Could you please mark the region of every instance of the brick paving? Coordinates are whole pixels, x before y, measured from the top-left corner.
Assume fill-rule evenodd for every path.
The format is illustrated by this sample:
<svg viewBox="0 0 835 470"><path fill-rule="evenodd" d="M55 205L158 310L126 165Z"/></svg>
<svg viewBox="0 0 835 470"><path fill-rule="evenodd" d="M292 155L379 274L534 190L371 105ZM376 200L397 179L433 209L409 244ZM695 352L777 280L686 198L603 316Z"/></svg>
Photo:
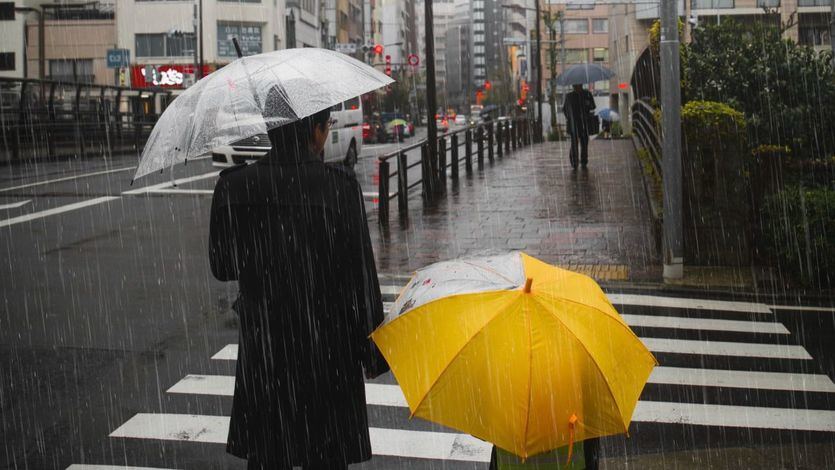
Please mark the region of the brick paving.
<svg viewBox="0 0 835 470"><path fill-rule="evenodd" d="M545 261L586 273L600 280L659 280L661 272L656 241L653 237L648 205L638 164L630 140L593 140L590 145L589 169L573 171L569 166L567 142L551 142L523 148L491 163L486 160L483 168L474 167L472 175L467 176L462 166L459 183L447 181L447 194L430 207L424 207L419 194L411 194L409 220L401 220L393 200L388 226L379 225L377 210L369 211L369 222L380 272L405 273L434 262L468 256L522 250Z"/></svg>

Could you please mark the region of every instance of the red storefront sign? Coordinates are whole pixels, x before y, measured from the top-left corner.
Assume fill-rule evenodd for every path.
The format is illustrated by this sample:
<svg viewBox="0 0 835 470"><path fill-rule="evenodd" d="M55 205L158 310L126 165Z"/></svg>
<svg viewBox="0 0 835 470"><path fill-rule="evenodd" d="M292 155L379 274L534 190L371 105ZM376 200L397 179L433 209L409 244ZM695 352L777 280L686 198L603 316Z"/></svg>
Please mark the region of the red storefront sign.
<svg viewBox="0 0 835 470"><path fill-rule="evenodd" d="M194 73L194 65L190 64L168 64L166 65L153 65L155 72L153 77L146 77L147 65L133 65L131 68L131 83L133 87L138 88L154 87L173 88L183 88L183 84L186 76ZM203 69L203 77L211 73L211 68L204 64Z"/></svg>

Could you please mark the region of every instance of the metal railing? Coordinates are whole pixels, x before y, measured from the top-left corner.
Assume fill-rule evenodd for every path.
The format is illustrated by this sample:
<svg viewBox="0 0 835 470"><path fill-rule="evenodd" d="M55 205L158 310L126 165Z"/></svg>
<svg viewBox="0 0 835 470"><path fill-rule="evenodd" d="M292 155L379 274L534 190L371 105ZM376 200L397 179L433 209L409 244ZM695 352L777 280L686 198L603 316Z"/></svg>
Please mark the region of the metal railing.
<svg viewBox="0 0 835 470"><path fill-rule="evenodd" d="M660 130L656 123L656 118L654 114L654 108L649 104L642 100L637 100L633 105L631 110L633 142L635 143L636 147L646 149L651 157L650 160L655 172L659 175L662 175L661 159L661 147L662 143Z"/></svg>
<svg viewBox="0 0 835 470"><path fill-rule="evenodd" d="M387 223L389 219L390 201L396 198L400 218L408 217L409 208L408 199L410 190L420 186L425 201L435 194L442 194L446 191L447 169L454 184L458 180L462 162L467 175L472 173L474 156L479 168L483 167L485 154L491 163L496 157L501 158L520 147L529 145L533 142L530 124L526 118L513 118L484 123L440 135L435 143L437 149L435 162L430 160L429 141L424 139L416 143L378 157L379 172L378 193L379 204L378 209L380 223ZM409 181L409 170L421 166L421 177L414 180ZM420 148L420 159L411 163L407 160L409 152ZM391 181L395 177L396 191L391 192ZM396 169L392 173L390 160L395 159ZM460 157L463 146L463 159Z"/></svg>
<svg viewBox="0 0 835 470"><path fill-rule="evenodd" d="M135 151L142 148L158 118L172 98L170 91L131 88L47 80L0 78L0 163L94 153L101 154L124 151Z"/></svg>

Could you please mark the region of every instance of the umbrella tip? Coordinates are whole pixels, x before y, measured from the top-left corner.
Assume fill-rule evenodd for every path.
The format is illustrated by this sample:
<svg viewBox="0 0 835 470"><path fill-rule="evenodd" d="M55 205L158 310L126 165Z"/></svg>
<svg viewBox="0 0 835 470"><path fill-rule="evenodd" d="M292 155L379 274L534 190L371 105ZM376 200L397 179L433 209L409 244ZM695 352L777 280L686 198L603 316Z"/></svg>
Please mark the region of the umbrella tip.
<svg viewBox="0 0 835 470"><path fill-rule="evenodd" d="M525 294L526 293L530 293L533 280L532 278L527 278L526 281L524 289Z"/></svg>

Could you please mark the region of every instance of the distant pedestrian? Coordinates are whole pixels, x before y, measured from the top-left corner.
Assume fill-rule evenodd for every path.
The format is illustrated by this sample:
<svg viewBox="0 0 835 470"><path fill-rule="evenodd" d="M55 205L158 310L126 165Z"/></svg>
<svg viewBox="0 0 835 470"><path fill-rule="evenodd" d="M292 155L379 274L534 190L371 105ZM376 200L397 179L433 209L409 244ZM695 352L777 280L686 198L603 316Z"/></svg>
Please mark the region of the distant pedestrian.
<svg viewBox="0 0 835 470"><path fill-rule="evenodd" d="M563 106L563 112L567 121L567 130L571 139L571 144L569 156L571 165L573 169L577 169L578 161L585 168L588 162L588 153L589 131L588 122L595 108L594 100L592 94L587 90L583 89L582 84L573 84L573 91L567 94Z"/></svg>
<svg viewBox="0 0 835 470"><path fill-rule="evenodd" d="M346 469L348 464L366 461L372 457L368 426L363 373L370 378L387 371L388 365L367 337L383 319L383 307L360 186L350 168L326 166L320 156L329 132L329 110L269 131L272 149L268 156L250 165L242 165L223 172L215 188L211 213L209 251L212 273L220 281L238 281L239 296L234 305L240 324L238 358L227 452L248 460L249 470L281 470L299 466L305 469Z"/></svg>

